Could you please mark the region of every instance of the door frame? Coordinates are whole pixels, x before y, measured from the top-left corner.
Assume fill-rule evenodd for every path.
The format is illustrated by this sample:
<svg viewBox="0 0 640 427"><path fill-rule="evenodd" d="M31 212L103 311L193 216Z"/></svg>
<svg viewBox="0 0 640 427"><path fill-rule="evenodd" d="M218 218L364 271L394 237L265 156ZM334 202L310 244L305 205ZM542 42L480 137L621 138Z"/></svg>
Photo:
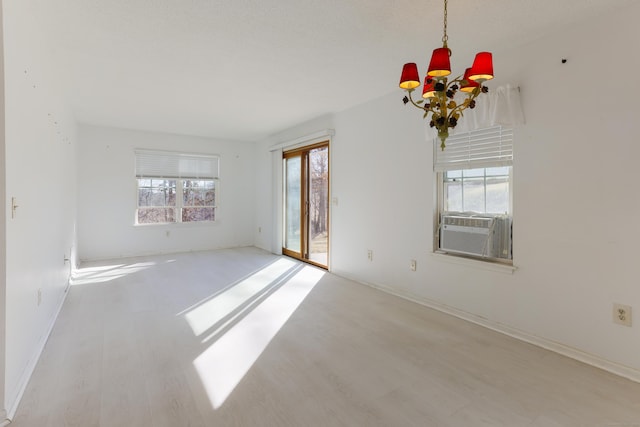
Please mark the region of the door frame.
<svg viewBox="0 0 640 427"><path fill-rule="evenodd" d="M282 254L316 266L325 269L329 270L330 254L331 228L331 157L330 138L323 141L290 149L282 152L283 193L282 204ZM308 175L309 165L309 152L315 149L327 147L327 197L326 204L327 226L327 265L321 264L310 259L309 252L309 192L310 180ZM301 214L300 235L300 253L291 250L284 247L286 228L285 226L286 216L285 212L286 208L286 189L285 159L298 156L301 156L301 185L300 210Z"/></svg>

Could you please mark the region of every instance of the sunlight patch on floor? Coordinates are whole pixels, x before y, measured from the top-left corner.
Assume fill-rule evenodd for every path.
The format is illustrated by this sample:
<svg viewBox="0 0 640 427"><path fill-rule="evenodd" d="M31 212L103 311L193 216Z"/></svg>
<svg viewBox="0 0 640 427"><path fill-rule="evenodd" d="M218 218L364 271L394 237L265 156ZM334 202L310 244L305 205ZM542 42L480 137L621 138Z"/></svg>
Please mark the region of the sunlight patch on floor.
<svg viewBox="0 0 640 427"><path fill-rule="evenodd" d="M308 295L324 274L322 270L312 267L306 266L288 280L278 289L238 322L194 360L194 364L214 409L219 409L278 332Z"/></svg>
<svg viewBox="0 0 640 427"><path fill-rule="evenodd" d="M70 283L73 286L102 283L112 281L122 277L148 269L156 265L156 262L138 262L140 263L126 264L119 264L100 266L80 268L74 273Z"/></svg>
<svg viewBox="0 0 640 427"><path fill-rule="evenodd" d="M210 329L230 315L243 304L262 291L273 284L276 280L298 264L293 261L282 258L229 288L223 292L210 299L203 302L186 312L185 317L188 323L197 337Z"/></svg>

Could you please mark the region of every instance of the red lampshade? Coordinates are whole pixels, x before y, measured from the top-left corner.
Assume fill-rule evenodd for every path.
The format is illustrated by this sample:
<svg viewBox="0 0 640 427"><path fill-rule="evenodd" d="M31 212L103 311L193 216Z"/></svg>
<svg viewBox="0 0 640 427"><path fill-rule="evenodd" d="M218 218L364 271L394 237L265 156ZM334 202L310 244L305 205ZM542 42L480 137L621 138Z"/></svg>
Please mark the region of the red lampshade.
<svg viewBox="0 0 640 427"><path fill-rule="evenodd" d="M429 84L428 81L433 78L432 77L428 75L425 77L425 81L423 87L423 91L422 96L425 100L426 99L435 97L435 82L433 79Z"/></svg>
<svg viewBox="0 0 640 427"><path fill-rule="evenodd" d="M489 80L494 78L493 72L492 55L490 52L479 52L476 56L471 68L471 72L468 78L473 81L477 81L482 82L486 80Z"/></svg>
<svg viewBox="0 0 640 427"><path fill-rule="evenodd" d="M418 71L416 63L408 63L403 66L399 87L406 90L413 89L420 86L420 80Z"/></svg>
<svg viewBox="0 0 640 427"><path fill-rule="evenodd" d="M470 79L469 77L471 73L471 68L467 68L465 71L463 79L466 82L462 82L460 90L464 92L473 92L475 88L480 86L480 84Z"/></svg>
<svg viewBox="0 0 640 427"><path fill-rule="evenodd" d="M447 76L451 73L450 58L450 50L445 47L434 49L429 66L428 71L428 75L439 77Z"/></svg>

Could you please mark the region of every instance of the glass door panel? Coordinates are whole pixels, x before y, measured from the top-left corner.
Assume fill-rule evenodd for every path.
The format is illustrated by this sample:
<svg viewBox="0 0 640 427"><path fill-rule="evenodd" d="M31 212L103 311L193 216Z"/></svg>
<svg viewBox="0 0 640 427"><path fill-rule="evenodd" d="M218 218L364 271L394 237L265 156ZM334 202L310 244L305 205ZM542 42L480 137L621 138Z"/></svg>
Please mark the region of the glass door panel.
<svg viewBox="0 0 640 427"><path fill-rule="evenodd" d="M284 170L285 174L285 193L284 197L285 203L285 213L284 217L285 223L285 230L284 248L300 256L302 255L302 231L301 227L302 207L302 177L301 173L302 159L301 155L294 157L285 158L285 166Z"/></svg>
<svg viewBox="0 0 640 427"><path fill-rule="evenodd" d="M308 186L309 211L307 216L309 235L309 246L308 254L310 260L322 265L326 266L328 262L328 223L329 189L328 146L322 147L310 150L308 154L309 161Z"/></svg>

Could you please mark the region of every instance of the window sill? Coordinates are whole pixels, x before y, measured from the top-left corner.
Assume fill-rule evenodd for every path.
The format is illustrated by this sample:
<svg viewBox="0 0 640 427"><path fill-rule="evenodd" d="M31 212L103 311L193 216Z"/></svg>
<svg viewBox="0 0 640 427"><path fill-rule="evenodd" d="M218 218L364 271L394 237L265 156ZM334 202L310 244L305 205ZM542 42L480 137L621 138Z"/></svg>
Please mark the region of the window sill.
<svg viewBox="0 0 640 427"><path fill-rule="evenodd" d="M449 254L444 252L432 252L431 255L436 259L453 264L462 265L485 270L499 272L505 274L512 274L517 270L516 266L493 261L487 260L482 260Z"/></svg>

